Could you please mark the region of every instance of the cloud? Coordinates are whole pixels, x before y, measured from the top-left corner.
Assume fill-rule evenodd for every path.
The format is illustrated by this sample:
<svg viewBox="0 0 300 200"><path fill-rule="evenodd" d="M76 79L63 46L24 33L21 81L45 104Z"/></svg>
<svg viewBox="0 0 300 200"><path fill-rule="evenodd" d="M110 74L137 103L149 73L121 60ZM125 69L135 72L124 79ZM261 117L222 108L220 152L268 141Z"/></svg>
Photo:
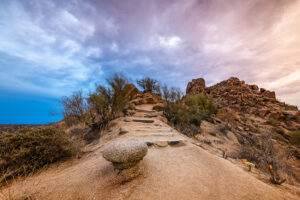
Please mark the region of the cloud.
<svg viewBox="0 0 300 200"><path fill-rule="evenodd" d="M0 57L3 62L1 72L11 75L5 82L24 82L26 89L35 88L39 91L50 88L53 94L59 94L81 87L91 88L94 83L103 80L104 76L117 71L128 74L132 79L146 75L151 75L166 83L184 88L192 78L204 77L208 84L214 84L231 76L237 76L250 83L256 83L263 87L276 91L280 99L291 103L300 105L299 83L300 77L299 70L300 36L300 2L295 0L244 1L236 0L223 1L219 0L168 0L164 1L156 0L151 1L141 0L124 1L112 0L72 0L67 3L62 1L54 0L43 1L33 0L27 1L5 0L0 3ZM24 70L28 72L22 74Z"/></svg>

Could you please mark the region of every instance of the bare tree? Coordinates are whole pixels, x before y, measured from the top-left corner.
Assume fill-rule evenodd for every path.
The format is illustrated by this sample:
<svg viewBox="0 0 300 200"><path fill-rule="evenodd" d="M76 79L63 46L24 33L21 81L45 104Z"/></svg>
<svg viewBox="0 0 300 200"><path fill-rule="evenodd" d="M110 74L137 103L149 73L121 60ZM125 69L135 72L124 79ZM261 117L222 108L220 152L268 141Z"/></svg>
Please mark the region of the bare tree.
<svg viewBox="0 0 300 200"><path fill-rule="evenodd" d="M146 78L143 78L139 80L137 80L137 84L145 91L143 92L151 92L160 93L160 85L159 81L158 81L155 79L148 77L144 77Z"/></svg>
<svg viewBox="0 0 300 200"><path fill-rule="evenodd" d="M62 97L61 102L62 109L62 113L68 124L70 125L76 121L82 121L83 117L83 116L87 111L88 109L86 101L83 95L82 91L78 91L76 92L75 92L69 97L66 96Z"/></svg>

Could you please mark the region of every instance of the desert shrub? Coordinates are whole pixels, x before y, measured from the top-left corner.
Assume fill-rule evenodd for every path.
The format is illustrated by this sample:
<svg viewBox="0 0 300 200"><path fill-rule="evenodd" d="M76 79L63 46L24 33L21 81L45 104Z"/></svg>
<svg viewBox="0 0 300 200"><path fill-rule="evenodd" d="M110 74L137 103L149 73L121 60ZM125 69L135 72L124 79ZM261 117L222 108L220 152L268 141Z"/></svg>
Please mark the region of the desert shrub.
<svg viewBox="0 0 300 200"><path fill-rule="evenodd" d="M224 108L220 109L219 109L217 113L217 117L222 120L226 122L225 129L230 129L230 125L236 125L236 118L237 120L235 113L235 112L230 109Z"/></svg>
<svg viewBox="0 0 300 200"><path fill-rule="evenodd" d="M266 123L267 124L273 126L278 126L280 123L278 120L271 118L267 120Z"/></svg>
<svg viewBox="0 0 300 200"><path fill-rule="evenodd" d="M124 89L128 81L125 76L118 74L114 74L111 78L107 79L108 87L102 86L101 85L97 87L95 92L90 94L87 100L89 108L90 122L89 123L93 130L99 131L105 129L110 121L118 116L118 114L122 112L128 102Z"/></svg>
<svg viewBox="0 0 300 200"><path fill-rule="evenodd" d="M293 105L285 104L284 106L285 110L289 110L296 111L298 110L298 107Z"/></svg>
<svg viewBox="0 0 300 200"><path fill-rule="evenodd" d="M163 95L162 93L163 100L165 100L167 102L177 102L181 100L183 96L183 92L179 89L181 88L171 87L171 89L169 89L165 84L162 88Z"/></svg>
<svg viewBox="0 0 300 200"><path fill-rule="evenodd" d="M272 139L274 139L278 141L285 142L285 138L281 135L277 133L276 133L272 135Z"/></svg>
<svg viewBox="0 0 300 200"><path fill-rule="evenodd" d="M245 115L241 115L240 118L242 121L242 122L246 123L248 119Z"/></svg>
<svg viewBox="0 0 300 200"><path fill-rule="evenodd" d="M108 98L105 94L101 93L103 94L92 93L94 94L90 94L88 98L88 103L90 110L90 117L91 123L90 125L93 130L100 130L105 129L109 122L113 117L112 114L112 110L111 110L109 101L110 95Z"/></svg>
<svg viewBox="0 0 300 200"><path fill-rule="evenodd" d="M240 154L240 158L246 159L253 163L255 163L258 168L264 171L269 171L271 178L271 182L277 184L282 183L286 180L280 180L279 171L283 172L287 174L292 174L289 166L285 164L284 159L284 155L280 153L274 148L272 140L272 134L266 133L262 133L258 136L254 135L246 135L239 139L241 144L242 144Z"/></svg>
<svg viewBox="0 0 300 200"><path fill-rule="evenodd" d="M283 136L284 134L285 136L285 134L284 130L283 130L279 128L275 129L275 131L279 134Z"/></svg>
<svg viewBox="0 0 300 200"><path fill-rule="evenodd" d="M300 131L294 131L289 134L290 136L290 143L293 145L300 146Z"/></svg>
<svg viewBox="0 0 300 200"><path fill-rule="evenodd" d="M174 124L177 129L183 133L191 137L199 133L200 131L199 127L203 119L207 119L211 114L215 114L217 110L216 106L213 103L211 98L208 99L202 95L197 95L193 96L189 96L183 101L167 102L164 109L164 115L170 122Z"/></svg>
<svg viewBox="0 0 300 200"><path fill-rule="evenodd" d="M199 95L188 96L185 100L185 104L189 107L189 110L193 113L197 113L201 115L203 117L201 118L206 118L210 116L212 114L216 114L217 112L217 107L213 102L213 100L211 96L207 98L203 94L199 94Z"/></svg>
<svg viewBox="0 0 300 200"><path fill-rule="evenodd" d="M29 128L24 128L14 133L4 133L0 135L0 175L2 181L9 178L20 175L25 175L34 172L39 169L48 164L53 163L63 158L72 156L74 152L72 145L64 131L60 129L52 127L40 127L35 129Z"/></svg>
<svg viewBox="0 0 300 200"><path fill-rule="evenodd" d="M154 79L149 77L144 77L146 78L143 78L139 80L137 80L137 84L145 91L143 92L151 92L160 93L160 86L159 81L158 81Z"/></svg>
<svg viewBox="0 0 300 200"><path fill-rule="evenodd" d="M87 107L86 100L83 95L82 91L78 91L76 92L75 92L69 97L66 96L62 97L61 101L62 111L63 116L67 125L69 126L75 123L80 122L84 120L84 115L87 111Z"/></svg>
<svg viewBox="0 0 300 200"><path fill-rule="evenodd" d="M158 111L163 111L164 109L164 105L163 104L160 104L153 106L153 110Z"/></svg>

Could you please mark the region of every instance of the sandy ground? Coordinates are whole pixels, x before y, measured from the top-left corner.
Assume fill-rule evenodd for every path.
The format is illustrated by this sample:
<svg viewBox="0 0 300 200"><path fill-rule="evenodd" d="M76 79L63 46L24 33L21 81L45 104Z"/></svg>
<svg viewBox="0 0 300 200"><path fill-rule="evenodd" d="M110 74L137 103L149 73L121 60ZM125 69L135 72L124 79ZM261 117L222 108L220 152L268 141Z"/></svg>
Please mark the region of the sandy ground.
<svg viewBox="0 0 300 200"><path fill-rule="evenodd" d="M24 197L35 199L52 200L76 200L129 199L174 200L178 199L199 200L221 200L256 199L269 200L300 199L300 197L290 191L286 192L281 186L276 186L265 183L257 179L249 172L225 159L216 156L193 144L191 139L184 136L174 130L165 123L161 121L159 117L154 117L155 122L149 124L137 122L124 122L124 118L118 119L118 125L96 143L85 148L86 153L79 159L75 159L53 165L30 177L13 182L9 187L2 188L0 192L0 199L6 200L11 199L25 199ZM119 137L130 138L134 138L152 142L182 140L185 145L181 146L175 146L159 147L155 146L149 147L148 153L142 162L145 169L143 175L127 183L119 183L116 179L117 171L114 170L112 164L103 159L102 154L103 148L111 141ZM145 112L136 112L138 113L129 119L144 119ZM120 136L117 129L121 126L130 132ZM151 107L146 105L139 108L145 110L151 110Z"/></svg>

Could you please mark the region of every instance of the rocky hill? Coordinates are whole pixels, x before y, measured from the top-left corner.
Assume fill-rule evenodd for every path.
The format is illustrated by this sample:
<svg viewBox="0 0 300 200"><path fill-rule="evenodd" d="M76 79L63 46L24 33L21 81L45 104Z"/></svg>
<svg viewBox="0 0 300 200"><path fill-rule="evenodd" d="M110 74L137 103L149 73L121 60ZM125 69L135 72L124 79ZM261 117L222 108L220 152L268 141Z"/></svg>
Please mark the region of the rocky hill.
<svg viewBox="0 0 300 200"><path fill-rule="evenodd" d="M275 91L270 91L263 88L260 88L256 85L249 85L244 82L239 80L238 78L233 77L215 85L208 87L205 86L205 81L203 78L195 79L188 83L186 90L186 95L193 95L202 93L207 96L211 95L216 103L221 107L228 107L238 112L248 114L254 115L265 119L278 120L284 123L280 124L290 130L295 130L300 129L299 122L300 124L300 112L296 106L289 105L276 99Z"/></svg>
<svg viewBox="0 0 300 200"><path fill-rule="evenodd" d="M245 142L249 142L249 138L260 137L265 134L271 135L273 141L276 145L277 151L285 155L284 157L288 158L280 162L285 162L290 165L289 170L297 180L300 180L300 160L300 153L299 146L295 145L291 145L291 141L296 133L298 138L300 135L300 112L297 107L287 104L276 99L275 92L262 88L260 88L256 85L250 85L234 77L227 80L223 81L212 86L206 87L204 78L194 79L188 83L186 90L186 95L193 95L202 94L206 96L211 96L220 109L226 110L227 113L218 115L212 120L213 124L218 124L217 121L221 122L222 126L226 126L226 121L232 121L229 123L230 133L230 137L237 137L237 144L241 144L242 149ZM208 127L206 122L202 126L204 130ZM222 149L222 145L215 144L220 147ZM228 133L224 134L228 137ZM215 125L210 124L210 127Z"/></svg>

